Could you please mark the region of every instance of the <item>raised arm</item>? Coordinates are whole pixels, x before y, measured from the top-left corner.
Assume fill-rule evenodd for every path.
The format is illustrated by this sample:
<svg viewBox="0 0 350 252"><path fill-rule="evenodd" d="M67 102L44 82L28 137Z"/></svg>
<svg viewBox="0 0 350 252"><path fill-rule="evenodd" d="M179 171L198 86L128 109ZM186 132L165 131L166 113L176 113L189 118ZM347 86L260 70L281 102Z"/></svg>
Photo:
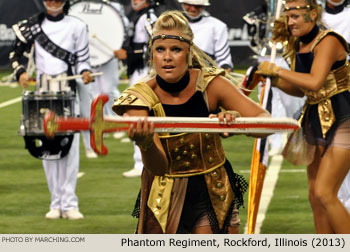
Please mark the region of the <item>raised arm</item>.
<svg viewBox="0 0 350 252"><path fill-rule="evenodd" d="M218 76L210 83L207 89L209 107L210 111L217 111L218 108L222 108L229 111L237 111L241 116L246 117L270 117L270 113L266 110L261 107L255 102L251 99L239 91L235 85L234 85L224 77ZM252 134L252 136L259 137L266 137L268 134Z"/></svg>
<svg viewBox="0 0 350 252"><path fill-rule="evenodd" d="M318 91L324 83L330 71L333 64L337 61L346 59L346 51L338 38L332 35L328 35L314 48L314 57L310 73L301 73L281 68L272 63L267 62L263 62L259 65L257 73L261 75L270 76L275 79L279 77L278 81L274 82L278 88L292 95L298 96L302 96L300 89L304 89L312 91Z"/></svg>
<svg viewBox="0 0 350 252"><path fill-rule="evenodd" d="M346 52L343 46L338 39L334 36L328 35L315 47L314 52L314 58L310 73L299 73L284 69L281 69L278 73L279 78L294 85L294 86L312 91L317 91L321 88L325 81L330 71L333 64L337 61L342 60L346 58Z"/></svg>

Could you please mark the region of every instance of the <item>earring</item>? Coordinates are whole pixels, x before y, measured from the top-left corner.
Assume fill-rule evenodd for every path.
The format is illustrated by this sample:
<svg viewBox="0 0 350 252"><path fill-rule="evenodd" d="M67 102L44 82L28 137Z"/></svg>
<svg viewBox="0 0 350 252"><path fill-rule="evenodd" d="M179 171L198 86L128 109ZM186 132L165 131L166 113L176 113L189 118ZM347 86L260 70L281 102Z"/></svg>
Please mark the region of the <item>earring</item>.
<svg viewBox="0 0 350 252"><path fill-rule="evenodd" d="M192 52L191 48L190 48L187 58L187 62L190 68L191 67L193 66L192 59Z"/></svg>

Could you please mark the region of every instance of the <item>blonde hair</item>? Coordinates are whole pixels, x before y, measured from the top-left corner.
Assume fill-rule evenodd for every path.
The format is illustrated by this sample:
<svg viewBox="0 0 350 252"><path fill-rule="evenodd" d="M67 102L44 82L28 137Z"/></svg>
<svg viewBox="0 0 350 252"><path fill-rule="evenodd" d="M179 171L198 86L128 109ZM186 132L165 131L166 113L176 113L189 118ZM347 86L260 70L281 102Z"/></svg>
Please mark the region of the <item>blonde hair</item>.
<svg viewBox="0 0 350 252"><path fill-rule="evenodd" d="M209 56L196 46L193 42L194 35L190 27L187 19L180 11L176 10L172 10L170 11L166 11L161 14L157 20L154 26L153 30L152 35L159 33L164 30L171 31L169 30L174 30L178 31L183 34L183 36L191 41L190 50L188 57L188 62L189 68L200 68L213 66L214 67L219 68L217 64ZM149 64L151 71L151 77L156 75L153 65L152 58L152 37L149 43L149 51L150 59Z"/></svg>

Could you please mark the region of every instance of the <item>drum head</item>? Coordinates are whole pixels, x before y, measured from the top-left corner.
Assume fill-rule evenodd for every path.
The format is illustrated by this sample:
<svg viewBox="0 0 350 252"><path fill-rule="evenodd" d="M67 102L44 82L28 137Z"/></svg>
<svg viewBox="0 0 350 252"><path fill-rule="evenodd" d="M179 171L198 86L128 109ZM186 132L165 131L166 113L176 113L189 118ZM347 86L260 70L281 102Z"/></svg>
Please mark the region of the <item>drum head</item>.
<svg viewBox="0 0 350 252"><path fill-rule="evenodd" d="M115 8L108 4L99 2L80 1L72 5L69 11L70 15L77 17L88 25L89 33L90 62L93 67L97 67L106 63L114 57L113 51L121 48L124 38L124 25L121 16Z"/></svg>

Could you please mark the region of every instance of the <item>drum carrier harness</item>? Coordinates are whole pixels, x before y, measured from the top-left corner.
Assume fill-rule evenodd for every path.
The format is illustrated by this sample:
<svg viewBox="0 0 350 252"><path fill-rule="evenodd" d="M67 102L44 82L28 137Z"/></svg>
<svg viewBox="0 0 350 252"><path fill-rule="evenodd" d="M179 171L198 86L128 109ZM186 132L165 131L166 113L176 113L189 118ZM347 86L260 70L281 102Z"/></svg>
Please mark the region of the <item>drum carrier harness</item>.
<svg viewBox="0 0 350 252"><path fill-rule="evenodd" d="M67 75L73 75L73 67L76 63L77 59L76 55L64 49L52 42L48 36L44 32L41 27L41 24L45 17L45 13L42 12L31 17L26 20L21 21L11 27L20 41L26 44L32 44L36 41L48 52L53 56L67 63L68 67ZM25 142L25 147L30 153L33 156L40 159L45 159L54 160L63 158L68 154L73 140L74 134L72 133L65 133L65 135L58 135L51 139L47 138L44 133L32 134L27 135L23 129L26 125L21 125L19 132L19 135L23 135ZM17 78L26 70L21 66L14 71ZM76 87L76 82L70 79L69 85L75 94ZM24 98L21 106L23 106L22 110L25 111L29 109L24 106L29 106L29 102L25 103ZM33 92L29 92L29 96L31 96ZM74 101L72 105L74 107Z"/></svg>

